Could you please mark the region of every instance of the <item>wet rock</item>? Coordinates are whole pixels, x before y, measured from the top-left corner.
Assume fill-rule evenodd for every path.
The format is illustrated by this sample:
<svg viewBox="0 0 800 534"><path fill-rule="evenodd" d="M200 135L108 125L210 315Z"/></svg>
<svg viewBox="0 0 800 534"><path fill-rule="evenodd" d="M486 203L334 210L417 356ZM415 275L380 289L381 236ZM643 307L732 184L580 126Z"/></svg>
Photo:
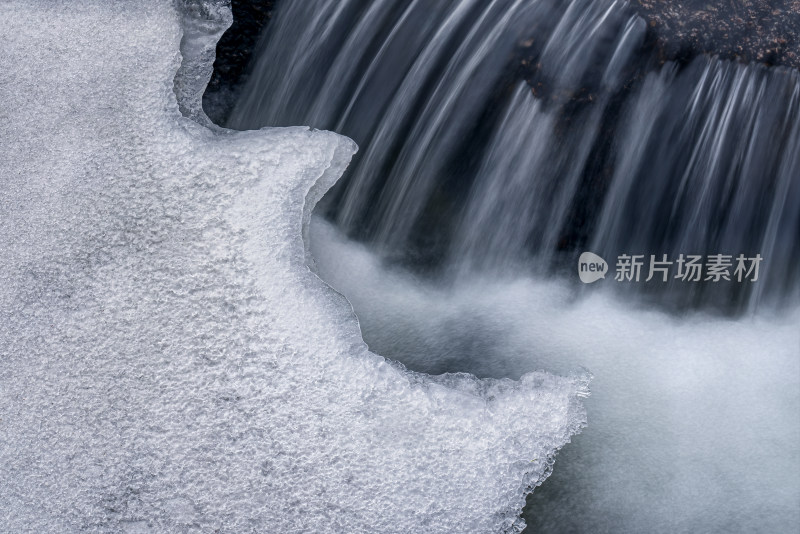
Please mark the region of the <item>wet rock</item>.
<svg viewBox="0 0 800 534"><path fill-rule="evenodd" d="M655 34L660 55L663 60L686 59L702 53L714 55L727 59L800 68L800 0L634 0L630 6L646 20L651 31Z"/></svg>

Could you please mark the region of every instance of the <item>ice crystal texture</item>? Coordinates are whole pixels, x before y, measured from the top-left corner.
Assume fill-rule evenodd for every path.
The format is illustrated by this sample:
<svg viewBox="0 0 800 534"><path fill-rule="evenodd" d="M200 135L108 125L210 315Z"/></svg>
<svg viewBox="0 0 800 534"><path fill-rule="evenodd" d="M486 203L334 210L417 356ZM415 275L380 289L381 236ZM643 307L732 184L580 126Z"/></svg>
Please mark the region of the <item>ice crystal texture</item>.
<svg viewBox="0 0 800 534"><path fill-rule="evenodd" d="M356 147L346 137L301 127L238 132L207 128L189 105L180 113L174 87L196 87L191 80L173 81L181 61L181 6L166 0L41 2L2 1L0 72L0 218L0 531L17 533L122 532L478 532L518 530L525 491L548 474L554 454L583 423L584 379L531 372L518 381L477 379L468 375L429 376L411 373L368 351L348 302L311 272L303 234L314 204L343 171ZM208 74L196 65L184 72Z"/></svg>

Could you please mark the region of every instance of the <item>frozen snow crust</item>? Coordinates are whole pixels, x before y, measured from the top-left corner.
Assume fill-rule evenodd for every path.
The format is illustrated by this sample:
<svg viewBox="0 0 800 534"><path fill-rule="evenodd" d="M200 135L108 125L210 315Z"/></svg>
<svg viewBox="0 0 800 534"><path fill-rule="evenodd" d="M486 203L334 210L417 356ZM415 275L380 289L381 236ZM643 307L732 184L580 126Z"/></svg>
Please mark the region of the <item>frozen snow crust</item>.
<svg viewBox="0 0 800 534"><path fill-rule="evenodd" d="M408 372L367 351L349 304L308 270L302 233L313 205L344 169L356 147L350 140L332 133L293 128L234 133L205 127L180 115L172 81L180 63L181 17L169 0L79 2L1 1L0 179L0 531L12 533L127 532L346 532L485 532L518 530L525 491L548 475L554 453L582 426L585 380L532 372L517 382L476 379L465 374L433 378Z"/></svg>

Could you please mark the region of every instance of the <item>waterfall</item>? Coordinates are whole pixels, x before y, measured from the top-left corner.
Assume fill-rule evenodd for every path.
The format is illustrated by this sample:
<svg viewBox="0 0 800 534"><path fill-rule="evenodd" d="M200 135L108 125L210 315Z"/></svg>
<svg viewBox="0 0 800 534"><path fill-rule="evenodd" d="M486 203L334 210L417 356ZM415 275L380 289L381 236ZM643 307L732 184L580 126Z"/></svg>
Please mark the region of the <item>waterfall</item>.
<svg viewBox="0 0 800 534"><path fill-rule="evenodd" d="M461 275L466 272L503 273L521 270L543 273L571 270L578 253L588 249L612 260L622 254L694 254L763 255L761 283L743 286L667 283L643 288L663 301L680 305L715 304L731 309L753 308L763 300L796 301L800 291L797 263L800 258L800 81L797 72L699 57L687 64L661 63L649 48L646 24L619 2L574 0L565 4L551 0L381 0L313 0L281 4L260 46L256 63L228 124L237 129L299 124L343 132L362 147L347 175L327 199L327 212L346 233L369 242L386 258Z"/></svg>
<svg viewBox="0 0 800 534"><path fill-rule="evenodd" d="M480 376L517 377L533 368L568 374L583 365L594 373L588 428L561 453L552 477L531 496L525 516L537 532L783 532L797 525L798 422L800 262L800 76L792 69L747 65L705 56L666 61L655 51L653 34L625 3L602 0L283 0L262 39L252 70L228 125L239 129L301 124L344 132L361 146L347 173L321 203L309 238L319 275L349 298L358 315L363 336L373 350L426 374L466 371ZM620 255L763 257L758 282L617 282L612 277L584 287L575 274L578 257L586 250L605 258L612 269Z"/></svg>
<svg viewBox="0 0 800 534"><path fill-rule="evenodd" d="M633 97L617 152L618 162L592 238L592 248L610 255L627 250L662 252L674 257L683 252L762 255L765 260L760 284L752 284L751 307L767 293L796 298L800 252L800 127L800 78L796 71L773 70L699 58L678 74L671 68L649 74L641 91ZM721 297L721 286L707 285L702 288L707 297Z"/></svg>

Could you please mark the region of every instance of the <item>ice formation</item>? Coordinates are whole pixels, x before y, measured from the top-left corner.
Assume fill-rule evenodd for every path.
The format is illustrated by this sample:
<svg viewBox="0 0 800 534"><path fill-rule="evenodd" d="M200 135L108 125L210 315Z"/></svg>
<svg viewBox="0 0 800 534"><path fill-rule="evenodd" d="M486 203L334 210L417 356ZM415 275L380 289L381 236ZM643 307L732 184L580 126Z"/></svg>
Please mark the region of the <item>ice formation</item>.
<svg viewBox="0 0 800 534"><path fill-rule="evenodd" d="M180 115L172 81L180 64L181 16L170 0L41 2L3 1L0 101L0 217L0 531L17 533L120 532L482 532L519 530L525 492L548 474L555 453L583 425L584 378L531 373L518 380L479 380L467 375L429 376L411 373L367 351L349 303L309 271L302 234L314 203L344 170L356 146L343 136L299 127L236 133L204 126ZM196 87L180 79L176 87Z"/></svg>
<svg viewBox="0 0 800 534"><path fill-rule="evenodd" d="M222 35L231 25L233 21L229 0L175 0L181 17L182 38L180 48L182 59L174 80L174 88L181 113L201 124L213 128L214 126L203 110L202 97L213 72L213 66L216 55L216 45Z"/></svg>

